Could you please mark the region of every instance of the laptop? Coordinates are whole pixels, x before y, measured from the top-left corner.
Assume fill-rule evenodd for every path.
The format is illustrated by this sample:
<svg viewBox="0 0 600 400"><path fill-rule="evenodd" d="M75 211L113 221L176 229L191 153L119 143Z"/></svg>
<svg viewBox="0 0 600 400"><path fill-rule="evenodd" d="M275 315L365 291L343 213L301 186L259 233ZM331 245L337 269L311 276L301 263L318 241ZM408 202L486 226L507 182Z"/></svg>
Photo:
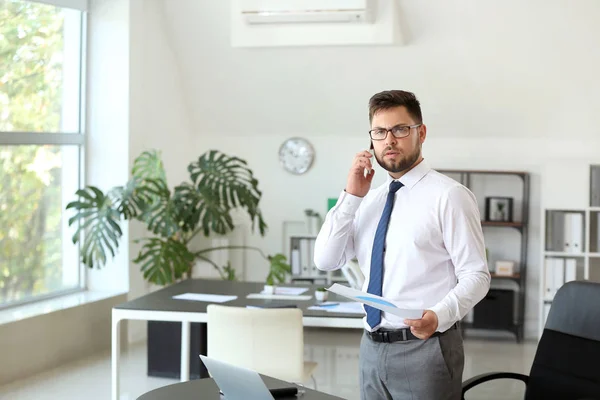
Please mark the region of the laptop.
<svg viewBox="0 0 600 400"><path fill-rule="evenodd" d="M274 400L273 396L258 373L252 370L232 365L215 359L201 355L199 356L217 385L223 394L226 400Z"/></svg>

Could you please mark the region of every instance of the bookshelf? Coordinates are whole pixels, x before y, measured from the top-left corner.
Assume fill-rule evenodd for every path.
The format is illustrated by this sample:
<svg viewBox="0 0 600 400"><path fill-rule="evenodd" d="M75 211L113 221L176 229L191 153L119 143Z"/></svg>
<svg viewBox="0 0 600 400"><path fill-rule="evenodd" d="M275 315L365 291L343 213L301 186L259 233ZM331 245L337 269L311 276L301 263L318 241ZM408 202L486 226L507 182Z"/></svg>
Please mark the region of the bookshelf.
<svg viewBox="0 0 600 400"><path fill-rule="evenodd" d="M479 205L486 248L489 252L488 263L492 280L490 291L487 295L462 322L462 326L467 329L498 330L513 333L518 343L524 338L524 326L527 270L530 184L530 174L524 171L435 169L439 172L456 180L471 190L476 197ZM513 263L513 272L509 275L496 272L496 265L506 261ZM499 210L496 202L504 202L503 210ZM498 215L498 211L509 212Z"/></svg>
<svg viewBox="0 0 600 400"><path fill-rule="evenodd" d="M322 271L317 268L314 263L314 244L316 240L316 236L308 235L302 235L298 236L289 236L289 258L292 269L291 282L306 282L319 285L328 286L337 282L348 282L342 273L341 269L333 271Z"/></svg>
<svg viewBox="0 0 600 400"><path fill-rule="evenodd" d="M556 291L567 282L573 280L588 280L600 283L600 165L590 165L589 170L589 203L588 207L572 208L552 208L546 207L542 209L542 227L543 239L539 294L539 320L538 335L542 334L548 313Z"/></svg>

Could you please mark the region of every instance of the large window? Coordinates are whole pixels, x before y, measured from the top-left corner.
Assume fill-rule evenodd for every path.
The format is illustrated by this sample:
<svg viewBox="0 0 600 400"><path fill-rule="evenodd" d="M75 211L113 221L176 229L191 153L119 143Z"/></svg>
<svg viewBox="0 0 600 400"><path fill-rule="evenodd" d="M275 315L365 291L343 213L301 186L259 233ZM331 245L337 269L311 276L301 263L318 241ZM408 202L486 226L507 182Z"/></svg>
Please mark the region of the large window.
<svg viewBox="0 0 600 400"><path fill-rule="evenodd" d="M85 20L83 11L39 2L20 0L0 0L0 308L80 289L82 280L78 249L71 241L67 222L68 216L64 209L81 183L81 169L84 143L82 95Z"/></svg>

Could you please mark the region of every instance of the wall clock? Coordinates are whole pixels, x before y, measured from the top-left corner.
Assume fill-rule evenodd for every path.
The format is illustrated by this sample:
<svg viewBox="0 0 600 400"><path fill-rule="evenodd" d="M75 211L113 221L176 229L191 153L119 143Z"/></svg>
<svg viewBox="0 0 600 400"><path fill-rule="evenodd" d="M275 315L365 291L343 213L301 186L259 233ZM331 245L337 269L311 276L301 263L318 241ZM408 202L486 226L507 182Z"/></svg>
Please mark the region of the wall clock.
<svg viewBox="0 0 600 400"><path fill-rule="evenodd" d="M306 173L310 168L314 160L315 152L313 146L304 138L295 137L286 140L281 146L279 150L279 159L281 164L284 169L291 173L298 175Z"/></svg>

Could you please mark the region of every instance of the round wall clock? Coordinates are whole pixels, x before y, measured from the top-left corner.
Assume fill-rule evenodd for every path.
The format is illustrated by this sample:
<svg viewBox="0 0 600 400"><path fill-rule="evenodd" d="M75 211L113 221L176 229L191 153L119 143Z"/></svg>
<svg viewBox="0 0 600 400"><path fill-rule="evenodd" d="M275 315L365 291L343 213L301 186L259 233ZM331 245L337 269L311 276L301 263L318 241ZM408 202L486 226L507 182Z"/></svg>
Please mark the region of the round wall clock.
<svg viewBox="0 0 600 400"><path fill-rule="evenodd" d="M284 169L291 173L299 175L308 171L312 165L315 153L311 144L306 139L295 137L286 140L281 146L279 150L279 160Z"/></svg>

